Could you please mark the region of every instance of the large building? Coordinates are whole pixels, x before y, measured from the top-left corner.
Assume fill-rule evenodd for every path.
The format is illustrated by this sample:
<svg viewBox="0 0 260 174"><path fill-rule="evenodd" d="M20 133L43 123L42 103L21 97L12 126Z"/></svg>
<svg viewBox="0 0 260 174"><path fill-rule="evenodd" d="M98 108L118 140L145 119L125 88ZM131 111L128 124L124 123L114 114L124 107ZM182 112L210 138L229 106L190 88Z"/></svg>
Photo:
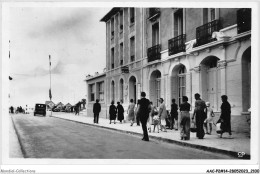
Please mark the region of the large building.
<svg viewBox="0 0 260 174"><path fill-rule="evenodd" d="M138 100L141 91L145 91L148 97L154 104L158 106L158 98L165 98L167 109L170 109L171 99L174 97L179 105L184 95L188 96L190 102L194 109L194 93L200 93L203 100L209 101L215 112L220 112L221 99L221 95L227 95L232 108L232 115L241 115L247 112L251 105L251 38L251 9L219 8L113 8L100 20L106 23L106 53L105 102L108 108L111 100L122 101L126 108L130 99Z"/></svg>

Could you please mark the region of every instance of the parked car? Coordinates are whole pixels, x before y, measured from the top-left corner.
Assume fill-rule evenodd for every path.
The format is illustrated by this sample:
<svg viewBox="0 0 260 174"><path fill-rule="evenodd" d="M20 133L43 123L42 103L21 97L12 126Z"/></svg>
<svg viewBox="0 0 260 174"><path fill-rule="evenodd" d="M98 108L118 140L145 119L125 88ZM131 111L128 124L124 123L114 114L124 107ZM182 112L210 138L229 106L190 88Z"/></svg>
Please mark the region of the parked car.
<svg viewBox="0 0 260 174"><path fill-rule="evenodd" d="M36 114L37 114L41 115L46 116L46 105L44 104L35 104L34 116L36 116Z"/></svg>

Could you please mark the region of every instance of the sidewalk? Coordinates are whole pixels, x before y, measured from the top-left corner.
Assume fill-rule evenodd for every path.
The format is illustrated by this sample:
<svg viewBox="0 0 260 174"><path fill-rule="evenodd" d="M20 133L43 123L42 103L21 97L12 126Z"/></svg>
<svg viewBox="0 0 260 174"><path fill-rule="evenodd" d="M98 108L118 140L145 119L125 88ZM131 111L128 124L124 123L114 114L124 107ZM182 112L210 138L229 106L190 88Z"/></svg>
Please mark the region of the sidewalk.
<svg viewBox="0 0 260 174"><path fill-rule="evenodd" d="M166 142L178 144L191 147L198 148L204 150L220 153L223 153L231 155L238 158L238 152L243 152L246 154L242 157L245 159L250 159L250 139L245 134L241 133L232 132L233 139L228 139L228 133L223 134L223 138L219 138L215 131L212 131L212 135L205 135L204 139L202 140L196 138L196 133L191 133L191 138L187 141L180 140L180 131L173 130L167 129L167 132L163 132L157 133L155 130L155 133L148 133L151 140L154 139L161 140ZM135 123L133 126L130 126L130 123L124 123L120 124L120 122L116 122L116 124L109 124L109 119L99 118L99 124L93 124L93 117L88 116L87 117L85 113L81 113L78 117L73 113L67 113L53 112L52 117L63 119L94 126L118 131L132 134L136 134L142 136L142 130L141 126L137 126ZM153 131L153 126L152 129Z"/></svg>

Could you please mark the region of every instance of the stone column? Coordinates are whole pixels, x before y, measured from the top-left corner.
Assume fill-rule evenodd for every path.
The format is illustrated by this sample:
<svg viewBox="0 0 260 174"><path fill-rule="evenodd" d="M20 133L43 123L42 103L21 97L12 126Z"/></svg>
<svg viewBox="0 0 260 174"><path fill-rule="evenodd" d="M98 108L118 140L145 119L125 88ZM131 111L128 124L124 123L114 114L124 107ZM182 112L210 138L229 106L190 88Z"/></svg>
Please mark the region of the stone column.
<svg viewBox="0 0 260 174"><path fill-rule="evenodd" d="M200 76L201 66L196 66L198 67L195 67L191 69L190 70L192 78L191 81L191 98L189 99L190 103L192 106L192 111L194 108L194 101L195 103L194 95L195 93L199 93L201 92L201 88L200 85L201 87L200 83L201 85L201 80Z"/></svg>
<svg viewBox="0 0 260 174"><path fill-rule="evenodd" d="M220 74L220 91L221 95L226 95L227 91L226 90L226 70L227 62L225 60L221 60L220 62L219 60L217 65L218 71L220 71L219 76Z"/></svg>

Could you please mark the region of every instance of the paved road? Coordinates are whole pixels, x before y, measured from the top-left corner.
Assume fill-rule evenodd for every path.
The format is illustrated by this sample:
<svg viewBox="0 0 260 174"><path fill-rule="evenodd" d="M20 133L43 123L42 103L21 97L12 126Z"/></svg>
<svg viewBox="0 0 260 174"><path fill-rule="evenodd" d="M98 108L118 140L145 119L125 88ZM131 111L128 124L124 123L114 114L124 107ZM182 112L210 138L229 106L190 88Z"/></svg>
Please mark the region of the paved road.
<svg viewBox="0 0 260 174"><path fill-rule="evenodd" d="M105 129L59 119L51 117L46 117L27 115L17 115L12 116L18 132L25 154L25 158L54 158L77 159L233 159L233 157L201 150L163 142L155 140L150 140L149 142L141 141L141 136L127 134Z"/></svg>

